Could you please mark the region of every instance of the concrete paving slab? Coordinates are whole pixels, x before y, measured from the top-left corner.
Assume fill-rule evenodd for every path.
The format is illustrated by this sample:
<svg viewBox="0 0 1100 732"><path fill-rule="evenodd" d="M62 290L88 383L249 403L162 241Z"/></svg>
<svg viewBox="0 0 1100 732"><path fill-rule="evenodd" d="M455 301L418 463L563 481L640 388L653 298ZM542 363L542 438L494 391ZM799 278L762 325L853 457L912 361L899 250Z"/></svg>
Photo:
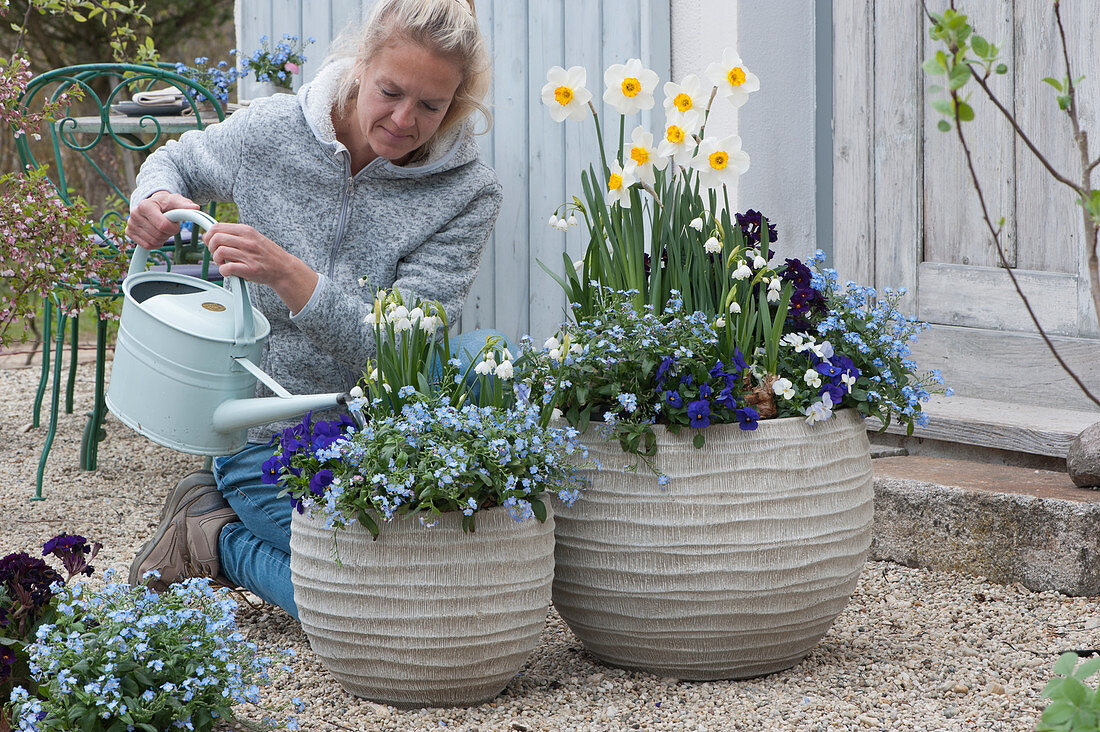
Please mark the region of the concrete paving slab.
<svg viewBox="0 0 1100 732"><path fill-rule="evenodd" d="M1100 493L1075 487L1067 473L922 456L880 458L873 461L875 476L875 527L871 558L896 562L907 566L962 572L1005 584L1017 582L1034 591L1053 590L1075 596L1100 596Z"/></svg>

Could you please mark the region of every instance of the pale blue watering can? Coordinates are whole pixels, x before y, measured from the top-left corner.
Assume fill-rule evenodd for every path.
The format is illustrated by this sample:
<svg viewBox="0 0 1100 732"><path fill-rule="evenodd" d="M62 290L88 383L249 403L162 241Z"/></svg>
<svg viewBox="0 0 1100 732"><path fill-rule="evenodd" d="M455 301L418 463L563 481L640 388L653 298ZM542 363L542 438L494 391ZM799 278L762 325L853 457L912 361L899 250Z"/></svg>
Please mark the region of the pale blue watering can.
<svg viewBox="0 0 1100 732"><path fill-rule="evenodd" d="M185 453L214 456L231 454L245 448L247 428L342 404L351 397L338 393L292 396L256 365L271 327L263 314L252 309L246 284L234 276L227 276L222 287L200 279L172 272L144 271L149 251L138 246L134 252L127 277L122 284L124 299L106 405L124 424L157 443ZM173 222L190 221L208 230L217 221L199 210L176 209L164 214ZM257 378L278 396L267 398L253 398Z"/></svg>

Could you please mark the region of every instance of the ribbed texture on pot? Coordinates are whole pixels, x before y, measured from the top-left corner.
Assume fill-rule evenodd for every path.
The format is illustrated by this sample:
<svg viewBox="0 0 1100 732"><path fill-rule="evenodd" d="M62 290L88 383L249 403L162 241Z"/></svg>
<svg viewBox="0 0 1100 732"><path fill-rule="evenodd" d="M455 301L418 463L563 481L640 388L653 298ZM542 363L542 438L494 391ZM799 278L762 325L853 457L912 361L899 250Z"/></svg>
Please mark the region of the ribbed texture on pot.
<svg viewBox="0 0 1100 732"><path fill-rule="evenodd" d="M556 570L553 594L554 606L591 653L608 664L686 679L748 678L788 668L802 659L826 632L853 592L870 544L873 515L873 484L868 442L863 422L854 410L843 410L830 420L810 427L800 418L761 421L756 432L742 432L736 424L706 428L706 446L699 451L692 446L693 429L676 436L658 427L658 468L671 479L664 489L644 465L634 473L617 471L633 457L589 431L584 441L602 469L585 471L592 484L571 508L556 502Z"/></svg>
<svg viewBox="0 0 1100 732"><path fill-rule="evenodd" d="M545 626L554 568L554 520L515 522L504 508L478 512L475 534L463 534L460 514L448 514L432 529L423 528L417 520L385 523L376 542L358 523L335 534L341 567L333 559L333 530L323 528L320 522L295 514L292 521L291 566L295 600L309 643L335 678L352 694L399 707L475 705L497 696L524 664Z"/></svg>

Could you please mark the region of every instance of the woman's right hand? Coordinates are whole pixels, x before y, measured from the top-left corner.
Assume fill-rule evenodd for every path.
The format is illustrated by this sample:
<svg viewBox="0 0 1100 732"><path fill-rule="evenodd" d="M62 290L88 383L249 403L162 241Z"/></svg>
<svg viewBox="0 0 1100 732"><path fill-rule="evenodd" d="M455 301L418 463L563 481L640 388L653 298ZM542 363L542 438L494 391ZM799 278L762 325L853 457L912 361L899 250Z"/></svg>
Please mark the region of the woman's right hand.
<svg viewBox="0 0 1100 732"><path fill-rule="evenodd" d="M164 217L164 212L175 209L200 209L199 205L182 195L165 191L158 191L140 202L131 210L126 229L126 235L136 244L146 249L154 249L160 247L179 230L180 225Z"/></svg>

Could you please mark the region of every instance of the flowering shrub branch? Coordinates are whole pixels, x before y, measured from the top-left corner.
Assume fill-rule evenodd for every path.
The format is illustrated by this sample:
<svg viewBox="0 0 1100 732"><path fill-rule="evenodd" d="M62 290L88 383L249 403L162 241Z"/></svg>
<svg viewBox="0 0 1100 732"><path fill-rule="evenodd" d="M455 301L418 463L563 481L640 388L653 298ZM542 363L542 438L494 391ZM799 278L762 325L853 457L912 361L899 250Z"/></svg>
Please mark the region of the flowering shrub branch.
<svg viewBox="0 0 1100 732"><path fill-rule="evenodd" d="M1092 402L1100 406L1100 399L1091 392L1060 355L1041 324L1007 260L1000 237L1004 222L993 224L962 125L974 119L974 110L961 95L961 89L972 79L1008 121L1016 135L1054 179L1073 190L1082 209L1085 249L1094 311L1100 320L1100 256L1097 249L1100 230L1100 190L1092 189L1091 176L1100 159L1091 160L1086 133L1081 127L1076 99L1077 86L1084 77L1073 78L1059 1L1055 0L1053 10L1061 44L1066 73L1062 80L1049 77L1042 80L1059 93L1057 104L1069 116L1080 159L1080 182L1075 182L1057 170L1041 152L1021 127L1014 114L997 98L988 82L991 75L1007 73L1008 67L999 60L1000 48L974 33L965 16L951 7L942 13L930 12L925 3L924 10L932 25L929 32L932 39L943 43L946 47L924 62L923 69L930 75L945 77L946 86L934 85L929 88L930 94L944 94L931 102L933 108L945 116L937 125L941 131L948 132L954 126L982 212L983 220L990 232L1000 261L1037 330L1058 363Z"/></svg>

